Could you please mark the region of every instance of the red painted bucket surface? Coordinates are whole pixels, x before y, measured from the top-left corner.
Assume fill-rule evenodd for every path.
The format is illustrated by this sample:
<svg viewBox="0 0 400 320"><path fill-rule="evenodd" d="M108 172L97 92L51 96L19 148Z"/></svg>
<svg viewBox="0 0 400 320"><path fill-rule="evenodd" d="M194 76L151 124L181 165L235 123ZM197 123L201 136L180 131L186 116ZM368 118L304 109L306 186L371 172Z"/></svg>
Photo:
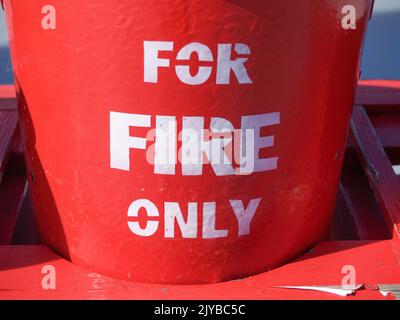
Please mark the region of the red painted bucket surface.
<svg viewBox="0 0 400 320"><path fill-rule="evenodd" d="M336 193L354 92L359 70L359 54L372 3L363 0L257 1L200 0L196 1L120 0L52 1L50 8L45 0L4 0L5 4L27 162L30 169L30 186L41 240L75 263L91 270L118 278L157 283L210 283L248 276L268 270L289 261L311 247L325 236L329 226ZM195 151L204 151L202 140L209 141L213 151L221 151L229 160L221 165L209 151L203 158L204 163L173 159L183 154L197 159ZM356 17L355 29L342 28L342 21L353 9ZM156 137L145 140L147 133L156 128ZM164 150L169 150L171 158L161 161ZM245 162L235 155L245 149ZM237 135L232 134L233 129L241 129Z"/></svg>

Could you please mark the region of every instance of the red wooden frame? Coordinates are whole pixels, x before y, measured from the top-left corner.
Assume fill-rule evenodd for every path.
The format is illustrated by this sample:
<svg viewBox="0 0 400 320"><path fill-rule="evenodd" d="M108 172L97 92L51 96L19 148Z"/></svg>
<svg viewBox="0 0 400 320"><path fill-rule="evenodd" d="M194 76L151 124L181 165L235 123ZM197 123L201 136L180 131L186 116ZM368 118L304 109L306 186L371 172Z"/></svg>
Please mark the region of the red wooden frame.
<svg viewBox="0 0 400 320"><path fill-rule="evenodd" d="M15 231L25 223L27 228L32 226L22 219L26 214L20 205L26 197L26 178L21 165L14 165L21 152L19 138L9 132L16 129L14 117L0 118L0 128L6 128L0 136L4 159L8 158L4 179L0 186L0 234L9 244L14 231L13 241L28 243L24 245L0 245L0 299L351 299L395 299L400 287L400 246L399 233L400 193L399 178L392 169L392 162L400 163L400 135L396 135L400 130L400 82L372 81L361 83L357 94L346 159L344 166L331 237L291 263L271 271L241 280L209 285L181 286L153 285L121 281L100 275L73 265L44 246L30 243L29 239L15 239L21 236ZM356 269L356 283L364 285L355 294L344 297L316 290L285 289L281 286L340 286L344 276L342 272L347 264ZM0 87L0 112L15 112L12 87ZM55 290L45 290L42 286L42 267L52 265L57 273L57 286ZM378 291L385 288L392 293L386 296ZM9 221L6 227L1 221Z"/></svg>

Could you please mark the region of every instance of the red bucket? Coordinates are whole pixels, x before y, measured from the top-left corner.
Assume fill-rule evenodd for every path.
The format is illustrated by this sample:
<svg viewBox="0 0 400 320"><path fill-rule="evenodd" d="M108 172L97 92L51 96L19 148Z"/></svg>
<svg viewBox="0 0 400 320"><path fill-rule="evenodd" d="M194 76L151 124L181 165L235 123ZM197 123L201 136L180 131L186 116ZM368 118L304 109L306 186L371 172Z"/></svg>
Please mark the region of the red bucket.
<svg viewBox="0 0 400 320"><path fill-rule="evenodd" d="M329 228L336 194L356 82L359 74L359 55L372 1L356 0L311 1L221 0L163 1L155 0L53 0L50 5L44 0L4 0L31 190L40 235L43 242L74 263L103 274L134 281L182 284L210 283L244 277L268 270L291 260L325 237Z"/></svg>

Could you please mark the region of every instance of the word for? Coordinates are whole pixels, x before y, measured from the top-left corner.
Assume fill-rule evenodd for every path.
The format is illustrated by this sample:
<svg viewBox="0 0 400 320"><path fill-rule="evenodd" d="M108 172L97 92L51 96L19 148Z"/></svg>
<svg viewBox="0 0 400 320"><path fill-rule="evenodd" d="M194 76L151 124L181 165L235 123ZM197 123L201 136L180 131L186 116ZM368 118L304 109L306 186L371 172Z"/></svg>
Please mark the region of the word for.
<svg viewBox="0 0 400 320"><path fill-rule="evenodd" d="M251 84L252 82L244 65L250 54L250 49L247 45L242 43L231 44L218 44L218 51L216 67L216 76L215 83L219 85L225 85L230 84L231 71L236 77L239 84ZM158 83L158 72L160 67L170 67L170 60L166 58L159 58L159 53L163 51L174 51L174 42L170 41L144 41L144 82L154 83ZM213 66L199 66L196 75L191 74L189 65L176 65L175 68L176 75L181 82L190 85L200 85L206 82L210 78ZM204 44L197 42L193 42L186 45L177 52L176 60L181 61L189 61L195 52L200 62L213 62L214 58L210 48ZM233 50L238 57L232 60L232 54Z"/></svg>

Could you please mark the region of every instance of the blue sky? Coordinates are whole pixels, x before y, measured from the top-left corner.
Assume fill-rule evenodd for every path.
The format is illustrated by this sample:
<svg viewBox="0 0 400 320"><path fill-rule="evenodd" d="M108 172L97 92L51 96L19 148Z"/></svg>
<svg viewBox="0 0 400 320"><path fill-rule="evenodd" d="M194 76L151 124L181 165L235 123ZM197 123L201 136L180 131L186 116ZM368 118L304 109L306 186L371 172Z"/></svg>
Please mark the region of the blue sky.
<svg viewBox="0 0 400 320"><path fill-rule="evenodd" d="M362 64L362 78L367 79L400 79L400 0L376 0L375 11L368 30ZM9 59L8 61L7 38L4 20L3 11L0 9L0 83L10 83L12 80Z"/></svg>
<svg viewBox="0 0 400 320"><path fill-rule="evenodd" d="M380 78L381 79L400 79L400 0L376 0L374 14L369 26L366 40L362 64L363 78L368 79Z"/></svg>

